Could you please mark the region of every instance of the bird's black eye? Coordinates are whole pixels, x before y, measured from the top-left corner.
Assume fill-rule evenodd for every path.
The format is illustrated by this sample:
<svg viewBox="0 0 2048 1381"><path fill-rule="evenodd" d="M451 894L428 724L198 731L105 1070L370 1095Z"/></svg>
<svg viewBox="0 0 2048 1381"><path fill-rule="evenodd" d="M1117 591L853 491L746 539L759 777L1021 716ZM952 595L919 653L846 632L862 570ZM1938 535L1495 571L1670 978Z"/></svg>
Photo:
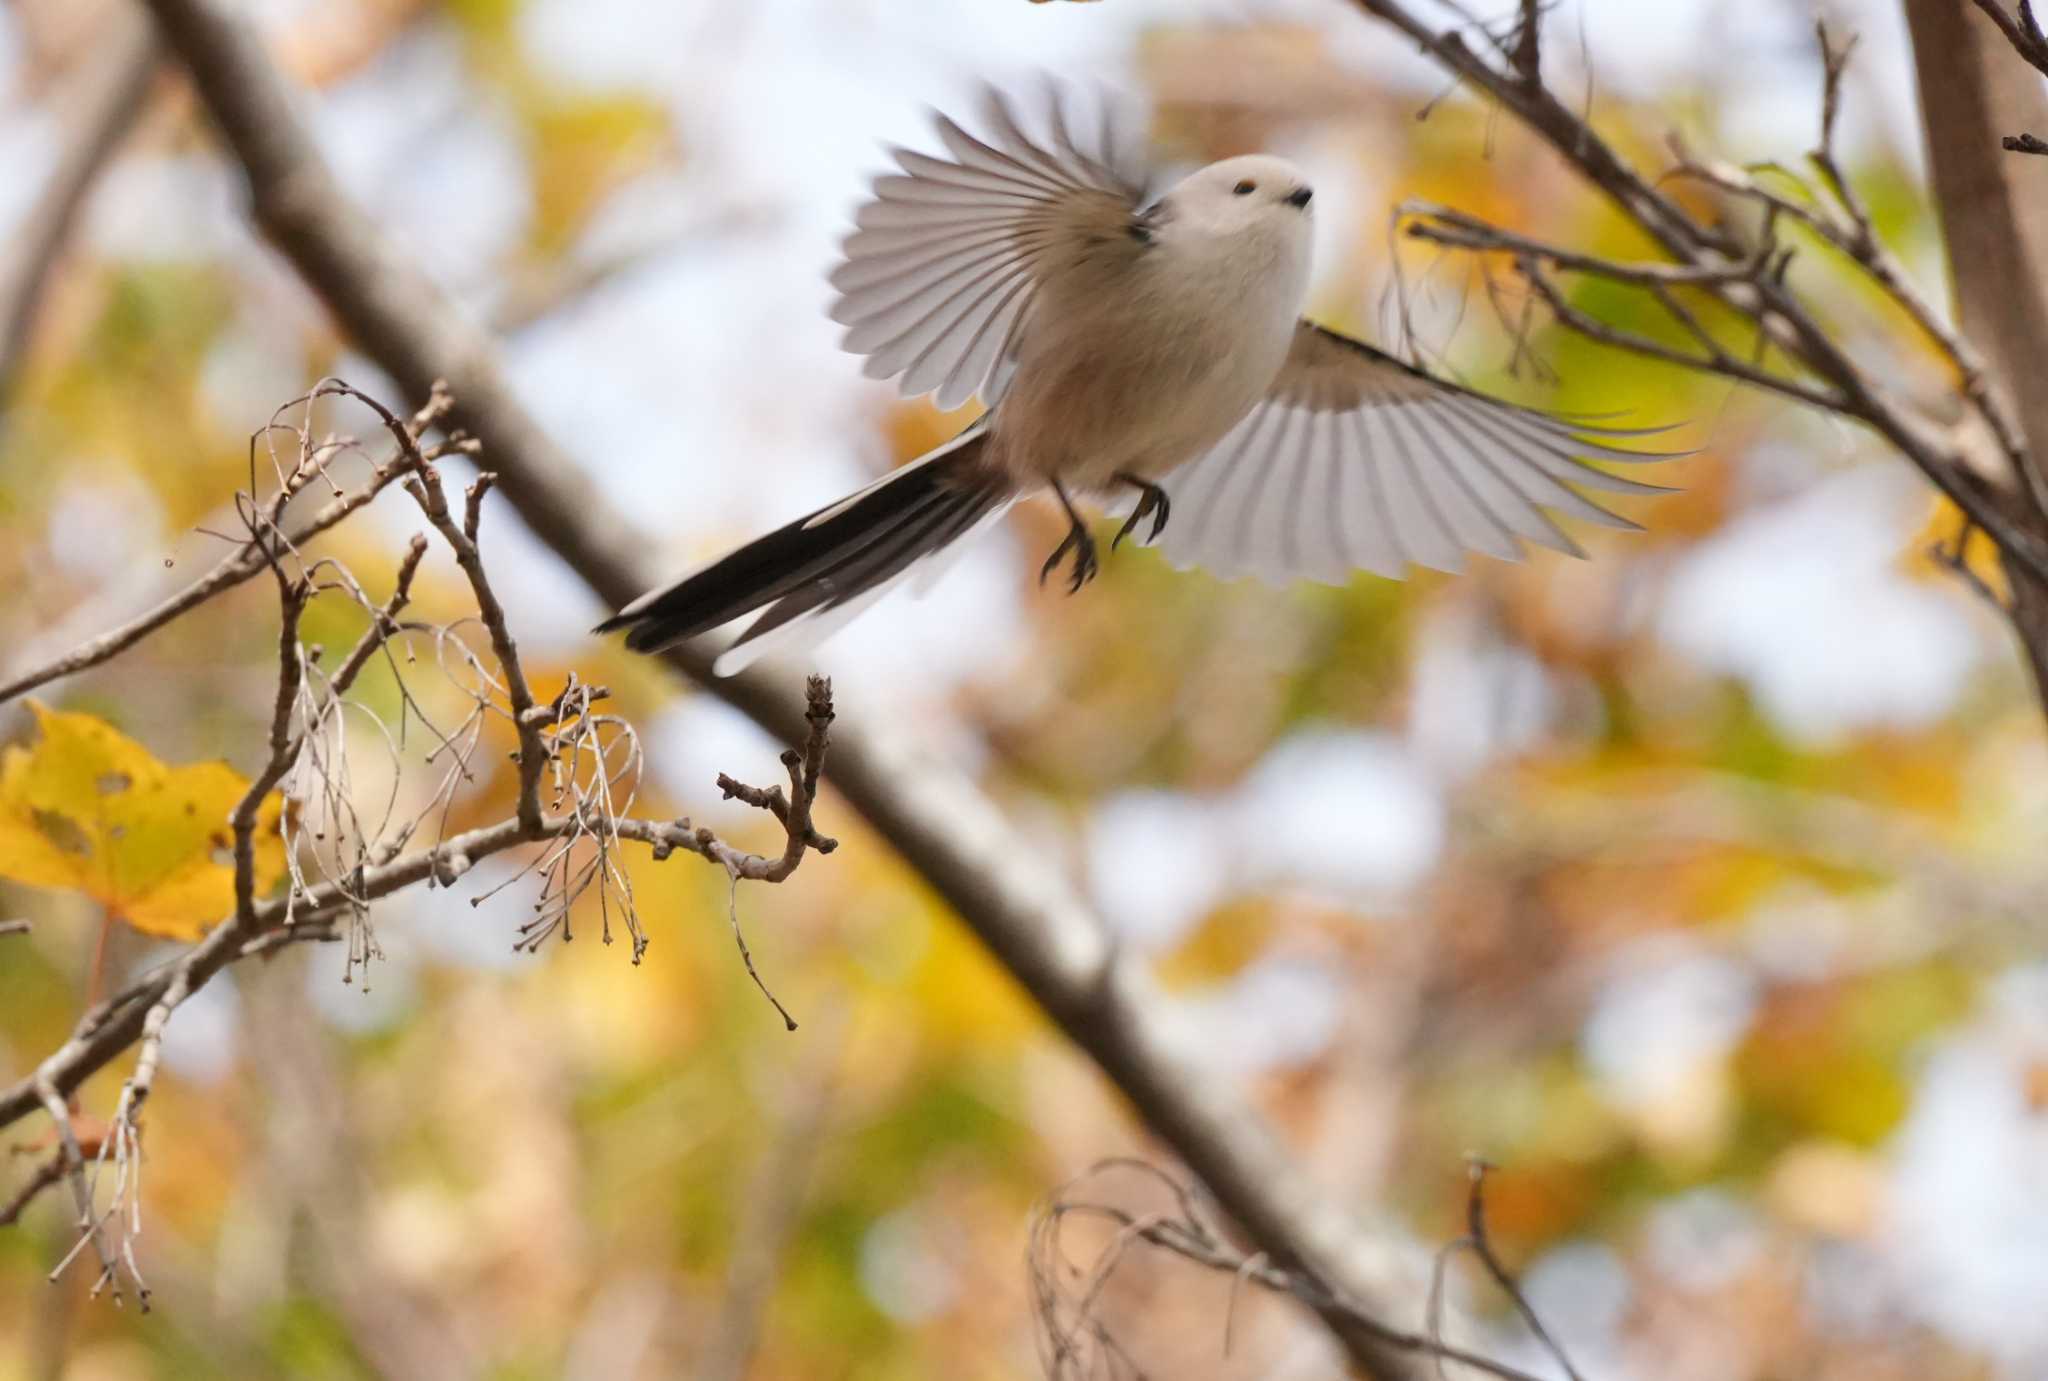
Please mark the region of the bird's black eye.
<svg viewBox="0 0 2048 1381"><path fill-rule="evenodd" d="M1255 182L1247 180L1237 183L1233 190L1235 195L1242 196L1249 195L1256 190Z"/></svg>

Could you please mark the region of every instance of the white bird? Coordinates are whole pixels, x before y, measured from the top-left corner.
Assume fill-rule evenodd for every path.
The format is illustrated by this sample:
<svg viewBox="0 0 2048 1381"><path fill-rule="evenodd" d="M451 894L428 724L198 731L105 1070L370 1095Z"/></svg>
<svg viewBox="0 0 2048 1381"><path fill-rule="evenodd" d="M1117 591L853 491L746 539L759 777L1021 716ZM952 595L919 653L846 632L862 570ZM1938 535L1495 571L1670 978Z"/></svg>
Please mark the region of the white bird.
<svg viewBox="0 0 2048 1381"><path fill-rule="evenodd" d="M1113 147L1108 120L1085 149L1055 99L1044 137L1027 134L1007 101L989 92L986 140L937 115L945 157L895 149L900 171L876 178L832 279L846 349L865 356L865 372L949 409L978 394L989 410L952 440L837 503L796 520L635 601L599 629L628 628L628 646L650 652L759 611L714 667L727 675L777 644L818 642L918 566L1030 493L1051 488L1071 523L1040 579L1068 560L1075 592L1097 572L1097 547L1074 503L1075 492L1137 498L1112 547L1149 517L1147 534L1176 566L1343 583L1359 568L1399 579L1411 564L1455 572L1469 551L1517 561L1524 541L1583 556L1546 510L1620 528L1637 526L1587 500L1574 486L1624 493L1669 492L1584 464L1587 453L1627 462L1668 458L1608 444L1657 430L1596 427L1490 399L1300 317L1311 267L1311 187L1299 169L1276 156L1240 156L1204 166L1153 202Z"/></svg>

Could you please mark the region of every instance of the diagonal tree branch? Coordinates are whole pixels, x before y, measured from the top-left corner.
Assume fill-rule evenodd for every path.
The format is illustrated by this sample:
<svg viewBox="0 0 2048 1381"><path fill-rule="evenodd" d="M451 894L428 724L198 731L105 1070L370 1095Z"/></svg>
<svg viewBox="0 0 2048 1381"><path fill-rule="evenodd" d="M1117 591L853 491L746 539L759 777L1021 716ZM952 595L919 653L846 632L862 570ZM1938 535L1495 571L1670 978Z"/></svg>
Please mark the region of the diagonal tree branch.
<svg viewBox="0 0 2048 1381"><path fill-rule="evenodd" d="M1995 126L2028 123L2048 109L2037 78L2012 62L1988 63L1985 48L2005 46L1957 0L1907 0L1937 190L1966 330L1984 340L1985 369L1966 335L1946 330L1877 239L1865 207L1833 158L1832 138L1847 50L1817 26L1823 69L1821 139L1810 157L1830 200L1803 209L1740 172L1684 160L1676 171L1749 201L1763 213L1763 246L1771 247L1780 220L1796 221L1846 257L1932 338L1958 372L1965 427L1938 426L1890 377L1855 357L1850 339L1830 331L1786 274L1781 257L1759 261L1736 233L1675 203L1516 62L1514 52L1496 40L1494 58L1474 51L1457 30L1438 32L1401 0L1352 0L1355 7L1407 36L1463 81L1523 120L1590 186L1601 191L1694 280L1686 288L1725 308L1819 387L1806 396L1718 351L1691 357L1640 335L1618 333L1573 310L1546 272L1588 272L1640 287L1698 342L1699 326L1666 283L1646 279L1641 267L1587 260L1571 265L1548 247L1523 248L1495 242L1563 325L1606 343L1786 393L1869 427L1996 543L2015 594L2008 612L2041 698L2048 703L2048 476L2048 393L2019 386L2048 348L2048 312L2037 286L2048 184L2014 185L2032 169L1998 157ZM1973 432L1986 434L1998 453L1989 457ZM1746 261L1755 267L1746 275L1723 272ZM1445 238L1425 221L1425 238Z"/></svg>
<svg viewBox="0 0 2048 1381"><path fill-rule="evenodd" d="M1363 1239L1346 1211L1320 1193L1242 1096L1171 1048L1145 975L1120 961L1100 921L1009 827L995 807L962 775L872 725L836 731L830 780L957 912L1066 1034L1089 1055L1268 1256L1300 1265L1349 1298L1353 1308L1318 1308L1365 1373L1377 1378L1420 1378L1427 1364L1398 1327L1363 1325L1361 1318L1419 1317L1422 1302L1396 1252ZM254 219L364 351L418 399L445 377L457 401L451 420L484 442L503 493L537 535L607 603L621 605L661 579L626 522L580 483L578 468L517 400L490 340L344 196L293 107L293 98L253 31L216 0L148 0L167 45L186 67L209 114L246 175ZM669 653L670 663L789 742L803 736L802 707L765 672L714 680L704 651L686 646ZM1666 205L1661 194L1642 188L1647 204Z"/></svg>
<svg viewBox="0 0 2048 1381"><path fill-rule="evenodd" d="M0 273L0 402L11 401L52 273L67 244L78 213L98 175L140 117L160 60L152 27L133 16L116 12L107 40L94 46L101 54L80 82L79 109L43 193L24 224L10 238L8 263Z"/></svg>
<svg viewBox="0 0 2048 1381"><path fill-rule="evenodd" d="M2017 0L2017 9L2009 12L2003 0L1974 0L1976 7L1996 25L2016 53L2043 75L2048 77L2048 33L2044 33L2033 11L2030 0Z"/></svg>
<svg viewBox="0 0 2048 1381"><path fill-rule="evenodd" d="M1398 30L1452 74L1497 100L1579 169L1674 258L1689 262L1702 248L1740 259L1744 248L1727 233L1703 226L1630 164L1532 74L1541 6L1533 3L1522 8L1516 52L1529 53L1531 69L1497 67L1471 48L1457 29L1437 30L1399 0L1352 0L1358 9Z"/></svg>

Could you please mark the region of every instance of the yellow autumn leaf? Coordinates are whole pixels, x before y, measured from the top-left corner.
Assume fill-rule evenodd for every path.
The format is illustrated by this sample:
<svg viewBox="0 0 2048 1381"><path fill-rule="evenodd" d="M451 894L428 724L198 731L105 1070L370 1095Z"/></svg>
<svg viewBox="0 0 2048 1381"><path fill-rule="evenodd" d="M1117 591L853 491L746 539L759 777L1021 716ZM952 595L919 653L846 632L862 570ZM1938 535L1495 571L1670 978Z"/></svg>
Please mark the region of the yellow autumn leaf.
<svg viewBox="0 0 2048 1381"><path fill-rule="evenodd" d="M1907 568L1916 573L1948 575L1948 569L1931 554L1937 549L1953 553L1965 530L1965 515L1946 495L1936 494L1927 522L1909 543L1906 554ZM1970 528L1963 550L1964 564L1986 587L2002 599L2007 597L2008 589L1995 544L1982 531Z"/></svg>
<svg viewBox="0 0 2048 1381"><path fill-rule="evenodd" d="M136 742L92 714L55 711L31 701L42 737L32 748L10 747L0 757L0 876L27 884L75 889L99 901L111 914L145 933L183 940L195 940L233 910L232 834L227 819L249 783L222 761L168 767ZM283 799L274 793L263 805L255 838L255 879L259 892L268 891L284 873L285 859L278 824Z"/></svg>
<svg viewBox="0 0 2048 1381"><path fill-rule="evenodd" d="M1223 983L1239 974L1267 950L1275 935L1273 904L1244 898L1216 909L1159 958L1155 972L1163 986L1174 991L1192 991Z"/></svg>
<svg viewBox="0 0 2048 1381"><path fill-rule="evenodd" d="M983 409L974 399L951 411L941 411L927 398L892 403L883 420L882 431L888 443L892 463L901 464L915 459L956 436L981 415Z"/></svg>

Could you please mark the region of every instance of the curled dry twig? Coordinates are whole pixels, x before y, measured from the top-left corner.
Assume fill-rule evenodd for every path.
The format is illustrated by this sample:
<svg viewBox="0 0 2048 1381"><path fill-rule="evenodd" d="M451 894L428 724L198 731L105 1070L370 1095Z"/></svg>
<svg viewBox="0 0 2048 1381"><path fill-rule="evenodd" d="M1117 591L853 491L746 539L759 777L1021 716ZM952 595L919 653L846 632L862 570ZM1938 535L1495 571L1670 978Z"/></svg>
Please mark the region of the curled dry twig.
<svg viewBox="0 0 2048 1381"><path fill-rule="evenodd" d="M89 1248L101 1267L95 1287L121 1298L123 1273L148 1307L134 1244L141 1231L142 1114L158 1073L164 1029L177 1009L228 964L296 942L348 940L345 982L379 953L368 920L371 902L412 885L450 886L494 854L539 847L516 877L541 876L535 917L521 928L516 947L534 950L556 931L569 940L573 905L595 887L605 942L622 922L637 963L647 944L621 854L624 843L646 844L657 861L687 851L721 866L733 881L784 882L807 854L837 847L812 822L834 712L829 681L811 679L806 743L783 755L789 787L754 788L720 775L721 791L773 814L787 841L775 858L745 853L685 819L662 822L632 816L644 759L633 725L600 709L609 692L572 674L550 701L537 698L478 545L490 472L471 483L458 519L434 462L479 448L461 433L425 440L453 405L444 388L406 420L345 383L330 380L281 410L251 440L251 488L236 501L245 529L236 554L174 601L14 684L25 687L110 658L191 608L267 568L278 588L277 674L262 764L230 815L235 909L201 941L85 1013L69 1040L18 1085L0 1091L0 1128L40 1108L53 1120L57 1152L6 1199L0 1224L11 1223L44 1188L70 1185L80 1237L56 1272ZM438 627L404 618L430 542L417 534L403 551L388 597L378 602L338 559L306 553L304 542L360 508L397 480L451 552L471 592L475 614ZM457 834L447 832L449 811L462 785L479 777L477 756L491 723L509 725L516 742L517 792L509 819ZM398 446L355 490L344 490L328 471L335 458L360 451L353 440L318 435L311 412L321 398L349 398L372 409ZM139 1051L107 1129L95 1140L78 1134L74 1091L133 1042ZM299 628L313 600L342 597L363 612L367 627L330 671L324 649L302 643ZM467 710L452 729L438 726L409 677L423 644ZM366 718L390 763L393 782L380 801L363 801L351 774L361 738L349 726ZM440 773L414 810L399 809L403 753L416 723L427 738L426 762ZM398 693L399 723L390 727L351 695L364 671L381 661ZM282 896L260 897L256 861L259 833L274 826L283 836L288 873ZM286 531L287 506L318 483L332 495L311 521ZM738 943L748 973L793 1030L795 1024L762 982L742 939ZM267 501L256 499L259 457L267 456L276 487ZM412 847L438 816L437 843ZM283 810L265 809L280 790Z"/></svg>

